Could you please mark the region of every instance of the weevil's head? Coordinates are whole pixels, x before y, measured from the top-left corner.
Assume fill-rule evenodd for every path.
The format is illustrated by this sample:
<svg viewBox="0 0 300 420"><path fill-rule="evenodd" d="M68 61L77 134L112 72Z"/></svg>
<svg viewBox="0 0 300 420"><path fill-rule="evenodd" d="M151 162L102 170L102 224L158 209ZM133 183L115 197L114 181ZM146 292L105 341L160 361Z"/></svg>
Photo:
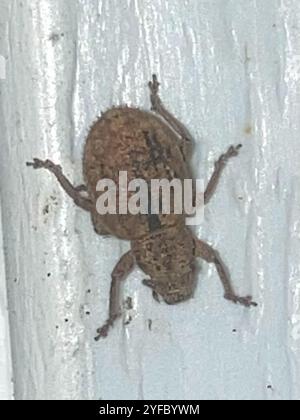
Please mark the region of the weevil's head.
<svg viewBox="0 0 300 420"><path fill-rule="evenodd" d="M160 297L168 304L174 304L185 301L192 297L196 286L197 273L196 272L194 250L194 240L191 232L185 228L178 229L173 229L163 230L140 241L135 241L131 244L138 266L151 278L148 280L144 280L144 284L152 289L153 293L153 297L158 301Z"/></svg>
<svg viewBox="0 0 300 420"><path fill-rule="evenodd" d="M164 302L170 305L176 304L187 300L193 297L194 292L196 285L196 279L195 270L191 269L189 272L185 273L178 274L172 273L168 276L164 276L155 278L148 280L144 280L143 284L151 288L153 295L154 299L160 301L161 297L164 301Z"/></svg>

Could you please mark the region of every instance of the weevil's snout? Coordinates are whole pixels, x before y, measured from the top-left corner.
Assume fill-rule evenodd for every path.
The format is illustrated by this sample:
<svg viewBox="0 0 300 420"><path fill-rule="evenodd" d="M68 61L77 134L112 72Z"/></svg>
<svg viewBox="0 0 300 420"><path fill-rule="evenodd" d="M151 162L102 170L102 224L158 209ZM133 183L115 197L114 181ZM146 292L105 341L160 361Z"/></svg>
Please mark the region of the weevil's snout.
<svg viewBox="0 0 300 420"><path fill-rule="evenodd" d="M173 275L169 277L165 277L159 278L155 280L144 281L144 284L153 289L154 296L158 296L157 295L163 299L166 304L173 305L185 301L193 297L196 285L196 277L194 271L189 272L184 274L178 275Z"/></svg>
<svg viewBox="0 0 300 420"><path fill-rule="evenodd" d="M190 299L193 297L193 292L189 293L183 293L180 291L174 291L172 292L167 294L163 296L162 297L165 303L169 305L174 305L180 303L181 303Z"/></svg>
<svg viewBox="0 0 300 420"><path fill-rule="evenodd" d="M164 301L168 304L171 305L183 302L193 297L195 289L195 277L193 272L190 272L181 276L175 277L167 283L167 287L159 293Z"/></svg>

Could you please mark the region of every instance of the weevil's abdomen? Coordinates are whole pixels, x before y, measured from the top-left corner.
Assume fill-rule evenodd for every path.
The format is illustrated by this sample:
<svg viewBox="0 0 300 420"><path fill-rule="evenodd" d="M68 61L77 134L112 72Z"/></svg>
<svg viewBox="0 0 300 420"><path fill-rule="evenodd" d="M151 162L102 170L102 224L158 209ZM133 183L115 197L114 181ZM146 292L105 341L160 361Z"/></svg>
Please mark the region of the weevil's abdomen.
<svg viewBox="0 0 300 420"><path fill-rule="evenodd" d="M96 202L100 194L96 189L98 182L103 179L113 180L117 187L117 213L119 213L119 178L120 172L126 172L128 183L135 179L142 179L146 181L149 187L152 179L166 179L170 181L175 178L182 179L191 178L176 135L162 120L151 113L131 108L126 107L122 108L114 108L108 111L95 123L91 129L86 142L83 161L83 171L89 194L95 204L96 213ZM137 239L142 238L156 231L182 222L184 215L162 215L140 214L136 215L128 214L108 214L104 215L94 214L93 221L94 225L100 224L113 235L123 239ZM135 193L128 193L129 198Z"/></svg>

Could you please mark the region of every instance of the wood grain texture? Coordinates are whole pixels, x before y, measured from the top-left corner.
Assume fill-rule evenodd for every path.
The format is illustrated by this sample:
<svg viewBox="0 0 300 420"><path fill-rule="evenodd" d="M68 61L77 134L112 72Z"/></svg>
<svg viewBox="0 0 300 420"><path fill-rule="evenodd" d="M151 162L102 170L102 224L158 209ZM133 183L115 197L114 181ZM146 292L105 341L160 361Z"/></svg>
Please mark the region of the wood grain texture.
<svg viewBox="0 0 300 420"><path fill-rule="evenodd" d="M13 397L12 368L11 359L10 334L9 331L8 314L7 293L5 271L4 256L4 252L2 240L2 228L1 209L0 205L0 373L1 371L0 380L0 400L11 400Z"/></svg>
<svg viewBox="0 0 300 420"><path fill-rule="evenodd" d="M6 250L6 268L16 397L20 399L280 399L300 399L300 219L300 149L299 145L300 111L299 83L300 75L300 5L298 0L213 0L38 0L10 1L0 0L0 54L7 58L7 78L1 82L0 123L1 127L0 180L4 246ZM121 255L128 250L128 244L114 239L100 239L93 231L89 216L76 209L49 174L30 171L24 164L33 157L49 158L62 164L69 177L77 183L82 182L81 161L84 142L89 128L98 115L113 105L126 104L150 109L147 81L155 71L162 82L162 98L170 110L189 128L196 142L193 164L197 176L208 178L216 158L232 144L243 143L243 152L226 170L219 190L207 209L205 222L196 233L217 248L229 267L238 292L253 295L260 307L250 312L224 301L215 270L203 264L198 288L194 300L172 307L154 302L148 289L141 285L142 273L135 270L124 288L124 300L131 296L133 305L105 342L94 343L94 331L106 318L111 270Z"/></svg>

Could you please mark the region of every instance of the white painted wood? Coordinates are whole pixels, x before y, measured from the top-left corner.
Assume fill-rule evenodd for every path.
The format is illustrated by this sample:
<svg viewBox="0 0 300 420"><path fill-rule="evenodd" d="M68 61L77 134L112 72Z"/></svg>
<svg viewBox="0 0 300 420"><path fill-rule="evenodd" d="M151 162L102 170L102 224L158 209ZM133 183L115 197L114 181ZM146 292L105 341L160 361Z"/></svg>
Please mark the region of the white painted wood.
<svg viewBox="0 0 300 420"><path fill-rule="evenodd" d="M5 277L4 254L3 246L2 241L2 232L1 209L0 205L0 400L11 400L13 397L13 392L11 356L10 339L8 317L7 293Z"/></svg>
<svg viewBox="0 0 300 420"><path fill-rule="evenodd" d="M0 0L1 18L0 54L7 58L6 80L1 85L0 123L1 127L0 179L4 243L7 248L6 265L16 397L20 399L156 399L300 399L300 319L300 247L299 140L300 118L299 82L300 74L300 3L296 0L121 0L36 0L10 1ZM173 307L157 304L140 282L144 275L136 270L125 285L124 297L133 297L132 321L128 327L118 323L106 341L93 342L94 331L106 318L111 269L129 245L114 239L103 239L95 235L88 216L74 207L48 173L35 173L24 165L33 157L49 157L61 163L69 177L77 183L81 181L81 154L88 128L98 114L114 104L126 103L149 109L147 82L152 72L159 74L164 102L188 127L195 137L196 145L193 164L198 176L208 178L214 159L232 143L244 143L243 153L226 170L218 192L206 211L206 223L197 229L197 234L217 247L230 268L233 280L239 293L252 293L259 302L259 308L250 312L224 301L215 270L204 263L195 298L187 303ZM152 322L152 332L148 328L149 318Z"/></svg>

